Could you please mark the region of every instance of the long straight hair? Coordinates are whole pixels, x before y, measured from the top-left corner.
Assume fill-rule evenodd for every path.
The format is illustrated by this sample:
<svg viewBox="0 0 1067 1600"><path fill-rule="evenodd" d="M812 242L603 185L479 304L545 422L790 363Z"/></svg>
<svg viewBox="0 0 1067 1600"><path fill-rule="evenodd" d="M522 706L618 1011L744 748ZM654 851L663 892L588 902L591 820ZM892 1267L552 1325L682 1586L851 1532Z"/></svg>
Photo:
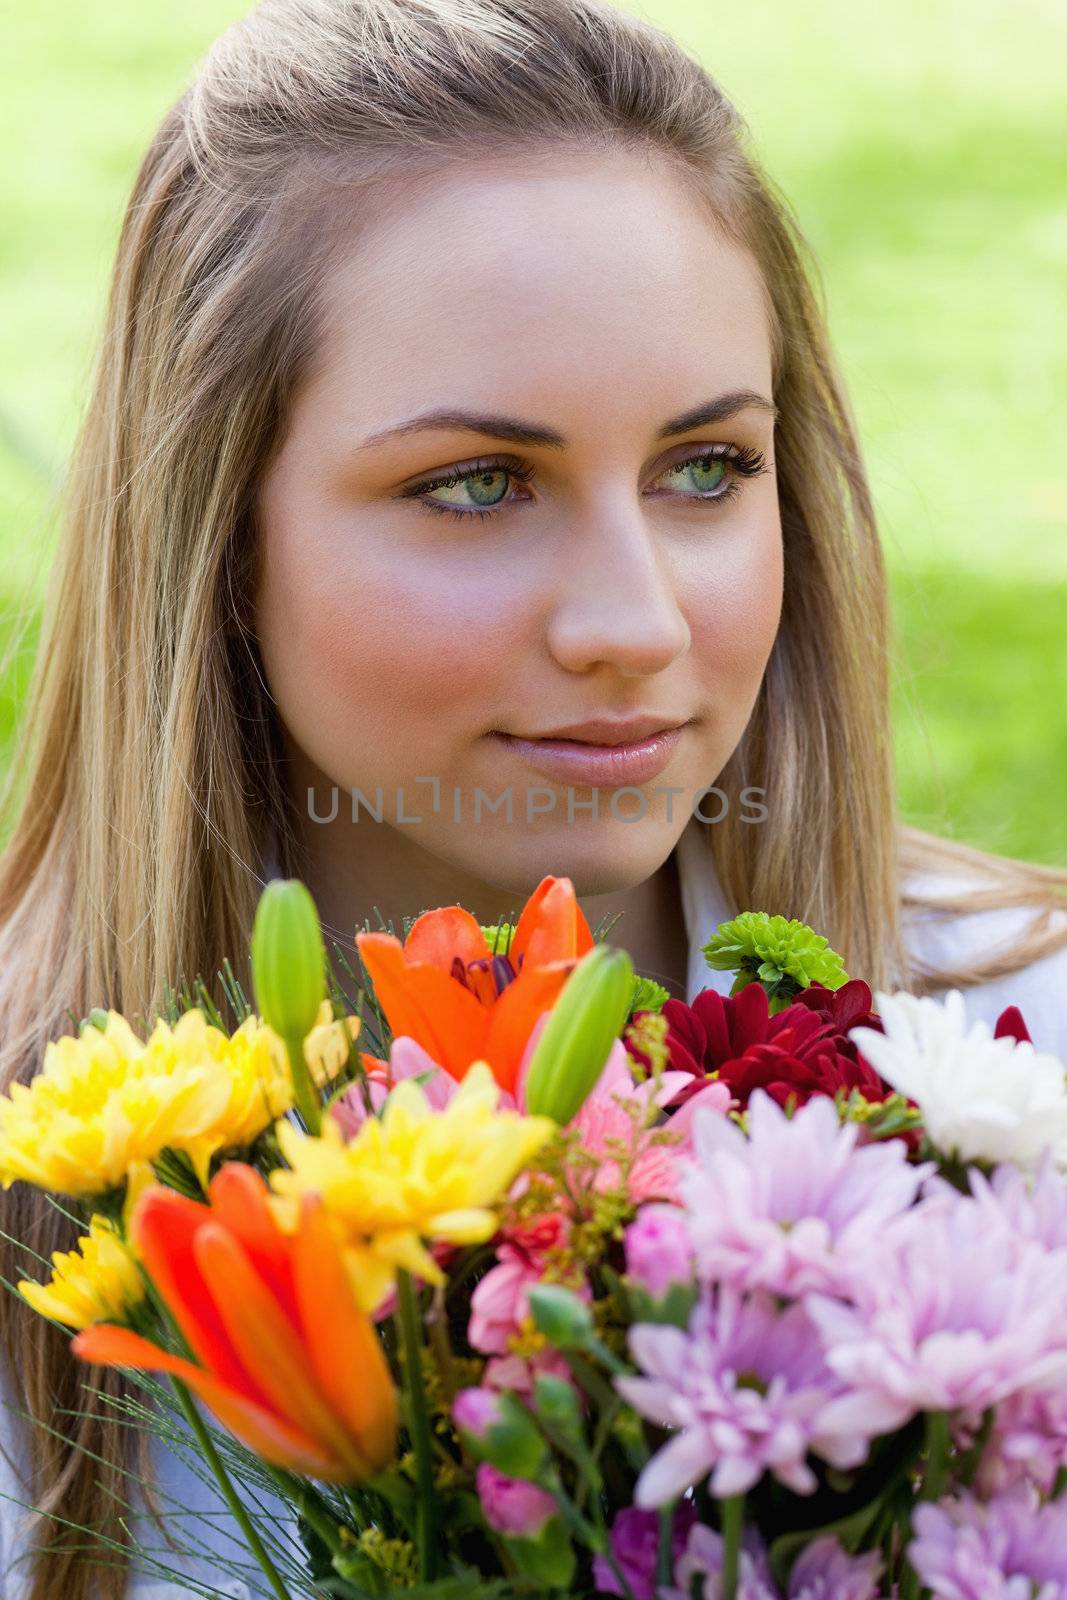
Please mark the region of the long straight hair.
<svg viewBox="0 0 1067 1600"><path fill-rule="evenodd" d="M748 728L718 783L764 787L769 816L760 828L721 824L707 831L715 872L732 903L801 917L825 933L852 969L877 983L930 988L1003 975L1065 942L1044 917L1006 958L969 973L913 971L900 938L908 872L947 864L978 880L977 898L941 900L947 910L1011 904L1048 910L1064 902L1067 874L988 856L901 826L896 807L889 710L890 633L882 552L854 421L828 341L819 272L787 203L753 158L744 121L705 68L668 34L602 0L265 0L219 39L157 131L137 175L123 223L89 401L66 481L61 536L16 767L8 780L10 840L0 862L0 1060L5 1084L38 1070L45 1043L98 1004L150 1021L169 982L243 961L259 887L258 866L268 833L280 839L283 870L300 870L278 767L278 732L248 609L256 577L255 499L295 391L315 355L325 278L340 241L416 179L469 157L625 147L665 154L726 238L749 252L760 270L773 342L777 472L786 560L782 623ZM86 1401L64 1342L10 1296L0 1296L0 1338L24 1408L54 1428L62 1409L82 1412L63 1435L34 1431L27 1492L39 1508L34 1600L61 1592L70 1600L118 1600L126 1583L120 1567L91 1568L62 1534L63 1524L107 1524L101 1508L123 1494L121 1430ZM44 1253L70 1244L57 1212L20 1184L4 1195L2 1229ZM8 1246L3 1276L17 1277L16 1253Z"/></svg>

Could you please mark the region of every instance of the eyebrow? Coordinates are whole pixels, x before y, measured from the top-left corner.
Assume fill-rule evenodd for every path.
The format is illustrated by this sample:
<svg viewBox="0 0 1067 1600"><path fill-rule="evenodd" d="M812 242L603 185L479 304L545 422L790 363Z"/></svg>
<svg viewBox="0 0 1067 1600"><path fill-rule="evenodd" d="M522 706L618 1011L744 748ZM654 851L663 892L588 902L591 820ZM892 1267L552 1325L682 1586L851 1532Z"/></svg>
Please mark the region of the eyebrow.
<svg viewBox="0 0 1067 1600"><path fill-rule="evenodd" d="M363 451L395 438L433 430L468 431L510 441L530 447L564 450L569 446L566 437L550 427L497 413L482 414L462 409L438 408L369 435L356 450ZM721 395L688 410L666 422L657 435L658 440L665 440L698 427L728 420L746 409L758 409L776 418L779 413L772 401L754 390L738 389Z"/></svg>

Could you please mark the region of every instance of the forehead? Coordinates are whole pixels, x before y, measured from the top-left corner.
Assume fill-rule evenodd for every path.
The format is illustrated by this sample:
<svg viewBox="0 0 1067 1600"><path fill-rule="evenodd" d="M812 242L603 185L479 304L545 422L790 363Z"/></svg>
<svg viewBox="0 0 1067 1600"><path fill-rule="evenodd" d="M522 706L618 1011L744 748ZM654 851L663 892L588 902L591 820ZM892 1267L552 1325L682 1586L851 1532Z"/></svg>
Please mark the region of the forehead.
<svg viewBox="0 0 1067 1600"><path fill-rule="evenodd" d="M374 406L402 413L435 400L513 402L516 395L557 401L565 377L585 399L598 390L600 407L614 398L633 408L644 388L658 417L716 389L747 386L771 393L771 342L759 269L749 254L729 241L665 157L622 151L463 164L397 187L377 216L372 213L335 255L325 286L322 332L313 384L317 397L328 404L358 383Z"/></svg>

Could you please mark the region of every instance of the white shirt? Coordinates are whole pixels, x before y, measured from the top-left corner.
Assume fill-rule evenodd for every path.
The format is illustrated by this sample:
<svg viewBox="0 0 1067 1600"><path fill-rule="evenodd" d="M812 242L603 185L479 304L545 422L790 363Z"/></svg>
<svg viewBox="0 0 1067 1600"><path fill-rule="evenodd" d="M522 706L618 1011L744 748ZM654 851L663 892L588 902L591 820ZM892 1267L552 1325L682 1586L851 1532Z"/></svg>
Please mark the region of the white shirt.
<svg viewBox="0 0 1067 1600"><path fill-rule="evenodd" d="M133 1576L128 1600L180 1600L190 1592L246 1600L270 1593L250 1557L242 1557L240 1536L217 1492L160 1443L155 1454L164 1511L186 1508L190 1516L173 1525L191 1548L202 1547L200 1556L168 1554L151 1522L137 1525L138 1540L152 1547L169 1572ZM993 1022L1008 1004L1019 1005L1036 1047L1067 1060L1067 947L999 982L963 989L968 1018ZM680 887L688 944L687 999L690 1003L707 986L727 995L734 975L708 968L701 948L724 921L737 914L720 889L703 831L707 826L694 817L686 826L676 848ZM1020 907L941 919L928 914L912 915L904 927L910 951L928 964L959 963L1008 947L1021 935L1032 913ZM25 1589L13 1564L26 1545L20 1531L22 1490L8 1462L0 1455L0 1593L4 1600L23 1600ZM257 1521L291 1562L301 1565L299 1547L277 1502ZM20 1421L0 1405L0 1444L18 1461ZM244 1560L242 1582L223 1577L211 1566L211 1555L223 1552L235 1563ZM923 890L964 887L964 879L944 874L921 880ZM264 877L278 876L273 860L267 859ZM180 1581L179 1574L204 1586L192 1589ZM1060 922L1067 927L1067 911Z"/></svg>
<svg viewBox="0 0 1067 1600"><path fill-rule="evenodd" d="M178 1549L169 1550L164 1532L146 1516L131 1517L131 1531L137 1544L152 1554L146 1569L132 1571L127 1600L185 1600L192 1594L219 1600L275 1600L206 1466L194 1469L159 1441L153 1446L158 1508ZM25 1459L25 1420L11 1405L8 1386L0 1373L0 1502L0 1595L3 1600L25 1600L30 1588L26 1557L29 1541L25 1491L11 1463ZM307 1568L303 1547L281 1501L246 1488L241 1493L284 1582ZM132 1506L140 1504L137 1483L131 1480L125 1495Z"/></svg>

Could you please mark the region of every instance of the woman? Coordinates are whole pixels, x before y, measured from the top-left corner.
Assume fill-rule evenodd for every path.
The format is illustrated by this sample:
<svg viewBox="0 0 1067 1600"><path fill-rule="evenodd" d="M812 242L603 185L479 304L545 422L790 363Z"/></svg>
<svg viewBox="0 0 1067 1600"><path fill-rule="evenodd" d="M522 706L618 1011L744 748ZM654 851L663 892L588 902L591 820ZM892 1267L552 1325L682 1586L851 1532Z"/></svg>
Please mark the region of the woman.
<svg viewBox="0 0 1067 1600"><path fill-rule="evenodd" d="M690 1000L706 978L700 947L728 908L766 908L809 921L876 987L968 988L973 1016L995 1017L1005 995L1044 1003L1028 1020L1039 1048L1064 1049L1067 873L987 856L900 825L891 757L886 579L863 461L796 225L748 150L740 117L705 71L667 35L597 0L268 0L221 38L152 141L126 212L94 387L70 475L67 510L20 766L26 789L0 870L3 1041L6 1078L33 1074L46 1040L102 1002L147 1019L175 974L211 973L246 950L256 895L270 870L303 876L340 941L376 909L391 919L457 900L494 922L550 872L572 877L592 926L613 914L639 968ZM79 1422L19 1443L28 1501L42 1507L31 1597L141 1594L114 1566L89 1567L61 1528L95 1522L121 1541L107 1511L123 1493L122 1439L104 1408L89 1412L64 1346L10 1299L0 1302L17 1406L53 1423L57 1403L82 1410ZM46 1254L66 1237L60 1217L17 1187L6 1194L3 1228Z"/></svg>

